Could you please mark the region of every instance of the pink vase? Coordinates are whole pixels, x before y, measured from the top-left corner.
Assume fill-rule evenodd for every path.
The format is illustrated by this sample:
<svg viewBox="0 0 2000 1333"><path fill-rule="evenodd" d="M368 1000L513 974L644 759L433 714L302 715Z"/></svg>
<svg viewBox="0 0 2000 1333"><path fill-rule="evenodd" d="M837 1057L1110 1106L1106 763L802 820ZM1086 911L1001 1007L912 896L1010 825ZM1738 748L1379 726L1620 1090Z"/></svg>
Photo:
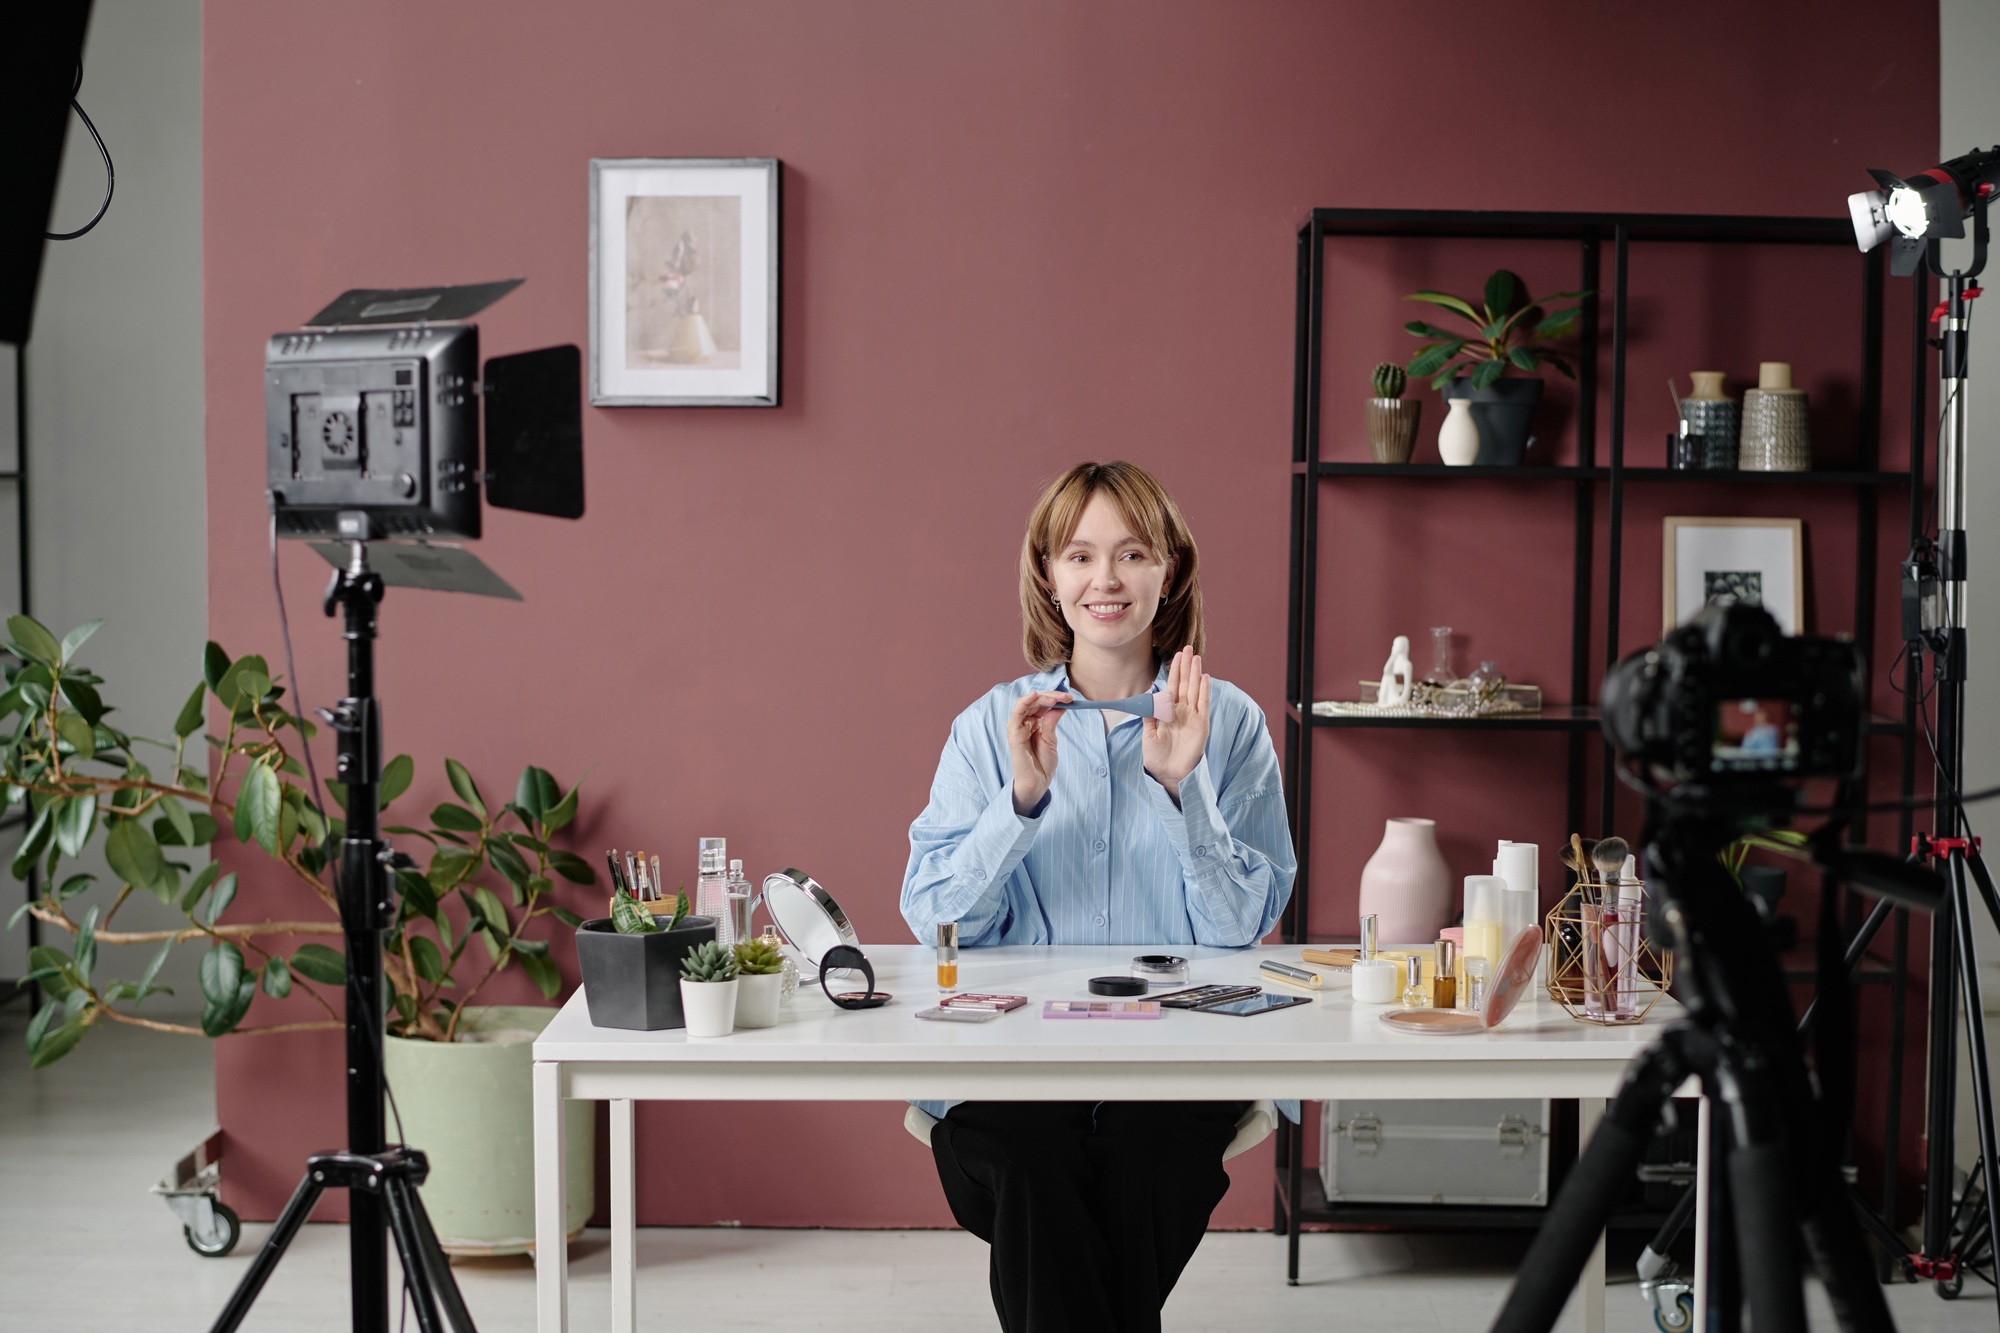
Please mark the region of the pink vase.
<svg viewBox="0 0 2000 1333"><path fill-rule="evenodd" d="M1383 946L1426 945L1434 941L1451 916L1450 871L1436 844L1434 820L1415 818L1389 818L1383 840L1364 867L1360 882L1360 914L1377 916L1378 939Z"/></svg>

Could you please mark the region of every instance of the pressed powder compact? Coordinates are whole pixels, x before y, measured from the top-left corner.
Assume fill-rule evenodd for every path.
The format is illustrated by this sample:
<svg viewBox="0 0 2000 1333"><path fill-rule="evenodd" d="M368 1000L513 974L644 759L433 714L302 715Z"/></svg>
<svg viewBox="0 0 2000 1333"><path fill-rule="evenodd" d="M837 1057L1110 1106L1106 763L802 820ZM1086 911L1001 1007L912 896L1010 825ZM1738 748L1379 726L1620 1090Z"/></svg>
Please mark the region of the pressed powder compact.
<svg viewBox="0 0 2000 1333"><path fill-rule="evenodd" d="M1153 985L1166 984L1184 985L1188 981L1189 963L1187 959L1176 955L1159 954L1138 955L1132 959L1131 970L1133 975Z"/></svg>

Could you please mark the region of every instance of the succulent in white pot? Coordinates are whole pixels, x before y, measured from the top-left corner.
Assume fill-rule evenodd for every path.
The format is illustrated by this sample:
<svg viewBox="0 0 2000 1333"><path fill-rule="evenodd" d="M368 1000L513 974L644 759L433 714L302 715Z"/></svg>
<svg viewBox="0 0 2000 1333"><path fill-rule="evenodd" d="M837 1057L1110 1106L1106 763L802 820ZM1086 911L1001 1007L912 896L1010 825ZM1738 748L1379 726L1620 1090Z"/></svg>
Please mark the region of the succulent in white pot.
<svg viewBox="0 0 2000 1333"><path fill-rule="evenodd" d="M729 1035L734 1028L738 994L738 968L732 952L710 939L682 958L680 987L687 1032L690 1037L720 1037Z"/></svg>
<svg viewBox="0 0 2000 1333"><path fill-rule="evenodd" d="M733 952L738 974L735 1026L746 1029L771 1027L777 1023L783 984L783 956L778 946L768 939L758 938L743 941L735 945Z"/></svg>

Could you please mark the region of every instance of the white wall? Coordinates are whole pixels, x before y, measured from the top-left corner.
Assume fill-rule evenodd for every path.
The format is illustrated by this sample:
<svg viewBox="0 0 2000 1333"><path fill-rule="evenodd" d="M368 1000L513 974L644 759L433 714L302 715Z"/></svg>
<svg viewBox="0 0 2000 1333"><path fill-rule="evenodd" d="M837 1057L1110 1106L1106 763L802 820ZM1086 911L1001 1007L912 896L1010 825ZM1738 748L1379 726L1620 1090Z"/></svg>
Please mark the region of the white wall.
<svg viewBox="0 0 2000 1333"><path fill-rule="evenodd" d="M1966 709L1966 784L1970 791L2000 785L2000 697L1992 688L2000 676L2000 527L1987 518L2000 512L2000 314L1979 308L1974 305L1971 380L1967 394L1967 496L1971 574L1968 604L1971 680ZM1939 161L2000 142L2000 86L1991 75L2000 58L2000 7L1987 0L1941 0L1941 105ZM2000 935L1985 912L1974 912L1988 1024L2000 1025ZM1988 854L2000 864L2000 807L1990 802L1971 811L1974 828L1988 839ZM1968 1088L1962 1073L1957 1158L1967 1168L1978 1150L1974 1128L1964 1113ZM1960 268L1969 260L1970 242L1947 246L1946 264ZM2000 286L2000 253L1981 280ZM1990 1060L2000 1064L2000 1031L1989 1035ZM1899 172L1919 169L1929 162L1900 166L1881 164Z"/></svg>
<svg viewBox="0 0 2000 1333"><path fill-rule="evenodd" d="M108 216L86 237L48 244L27 360L32 611L58 633L89 618L107 618L82 660L103 676L121 726L134 734L171 737L171 722L199 674L206 627L201 318L200 0L96 0L85 48L81 102L106 140L117 171L116 191ZM73 230L89 219L102 196L104 167L86 129L72 119L51 230ZM13 491L0 483L0 605L15 609ZM148 898L125 906L115 925L136 930L186 923ZM177 991L165 1008L199 1008L192 949L184 949L167 982ZM149 951L132 949L101 956L104 976L135 976ZM18 928L0 941L0 977L21 975L24 931ZM20 888L1 876L10 912ZM11 458L11 402L5 430Z"/></svg>

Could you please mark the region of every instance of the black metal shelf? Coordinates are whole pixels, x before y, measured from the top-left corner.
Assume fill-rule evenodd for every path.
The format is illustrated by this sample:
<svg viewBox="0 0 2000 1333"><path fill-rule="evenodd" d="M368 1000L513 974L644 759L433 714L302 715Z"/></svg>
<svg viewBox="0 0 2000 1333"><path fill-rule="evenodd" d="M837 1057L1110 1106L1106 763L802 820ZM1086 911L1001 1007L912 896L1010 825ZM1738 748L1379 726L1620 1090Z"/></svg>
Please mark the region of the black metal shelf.
<svg viewBox="0 0 2000 1333"><path fill-rule="evenodd" d="M1774 218L1702 215L1315 209L1297 235L1288 656L1283 751L1285 791L1298 869L1281 936L1296 943L1309 929L1315 733L1364 729L1543 732L1565 736L1568 827L1584 831L1588 748L1599 746L1596 807L1603 826L1611 821L1617 774L1594 707L1565 704L1532 716L1473 719L1315 717L1309 709L1316 690L1319 519L1322 485L1390 479L1432 482L1569 483L1572 518L1570 680L1547 683L1552 694L1588 700L1600 673L1620 654L1624 507L1632 486L1762 487L1764 495L1849 493L1853 506L1853 542L1821 542L1819 570L1842 549L1853 558L1854 639L1875 655L1880 500L1900 488L1907 497L1910 534L1921 535L1927 419L1922 370L1930 291L1925 281L1913 283L1909 467L1897 472L1880 468L1885 269L1882 250L1856 255L1859 338L1856 454L1842 467L1801 473L1705 472L1625 465L1630 248L1637 243L1814 246L1853 251L1852 229L1844 217ZM1352 461L1327 460L1321 449L1323 322L1328 303L1325 245L1344 237L1560 241L1575 245L1578 289L1597 294L1581 301L1573 463L1505 467L1369 462L1365 447L1347 450ZM1329 1210L1314 1179L1301 1195L1302 1149L1297 1133L1280 1132L1278 1195L1311 1203L1279 1218L1292 1234L1291 1275L1296 1280L1298 1221L1324 1222L1355 1214L1361 1205ZM1894 961L1881 979L1864 970L1863 980L1888 986L1891 1020L1886 1141L1898 1139L1904 991L1907 972L1907 920L1898 912ZM1906 798L1916 787L1915 703L1906 701L1901 718L1871 716L1869 734L1899 741L1899 788ZM1433 1226L1443 1214L1416 1208L1368 1211L1377 1226ZM1884 1198L1896 1198L1897 1152L1884 1153ZM1897 846L1910 841L1911 815L1900 815ZM1498 1210L1478 1209L1479 1226L1501 1225ZM1848 896L1849 929L1858 921L1858 899Z"/></svg>

